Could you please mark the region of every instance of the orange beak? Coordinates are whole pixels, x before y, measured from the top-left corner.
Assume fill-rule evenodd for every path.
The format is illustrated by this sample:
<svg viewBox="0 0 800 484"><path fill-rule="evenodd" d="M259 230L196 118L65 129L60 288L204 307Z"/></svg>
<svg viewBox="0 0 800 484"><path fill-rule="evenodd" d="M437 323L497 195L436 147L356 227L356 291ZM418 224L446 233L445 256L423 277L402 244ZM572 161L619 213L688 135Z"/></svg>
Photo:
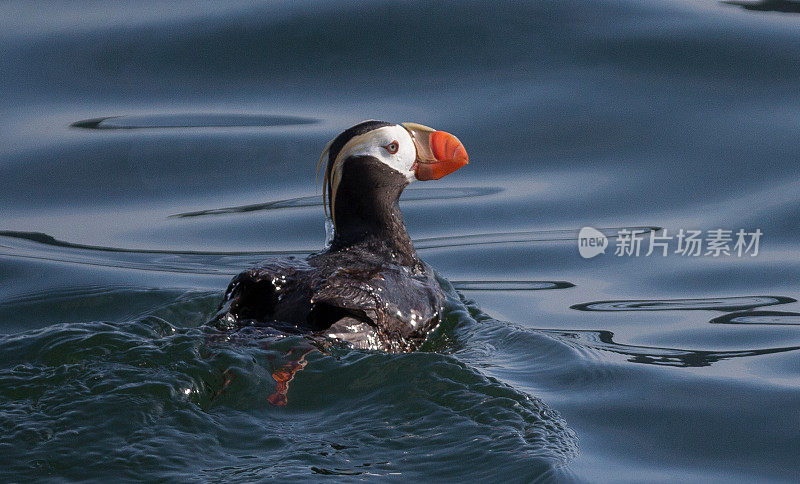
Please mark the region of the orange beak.
<svg viewBox="0 0 800 484"><path fill-rule="evenodd" d="M414 140L417 150L417 158L415 164L415 176L419 181L435 180L443 177L455 171L468 164L468 155L462 143L452 134L442 131L437 131L425 126L413 123L404 123L403 125L409 132Z"/></svg>

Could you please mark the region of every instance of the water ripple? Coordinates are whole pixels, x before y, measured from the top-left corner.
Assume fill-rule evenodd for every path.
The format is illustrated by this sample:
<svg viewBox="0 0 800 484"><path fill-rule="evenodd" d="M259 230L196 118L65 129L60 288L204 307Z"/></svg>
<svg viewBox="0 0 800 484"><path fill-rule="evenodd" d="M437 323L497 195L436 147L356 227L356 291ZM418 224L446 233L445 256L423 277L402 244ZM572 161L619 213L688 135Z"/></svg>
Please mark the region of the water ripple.
<svg viewBox="0 0 800 484"><path fill-rule="evenodd" d="M108 130L123 129L169 128L224 127L271 127L314 124L320 121L316 119L295 116L275 115L257 115L218 113L164 113L162 114L152 114L109 116L78 121L71 124L72 127L88 129Z"/></svg>
<svg viewBox="0 0 800 484"><path fill-rule="evenodd" d="M769 12L792 13L800 13L800 2L793 0L760 0L751 1L729 0L723 0L719 3L741 7L746 10L751 11Z"/></svg>
<svg viewBox="0 0 800 484"><path fill-rule="evenodd" d="M214 215L219 215L291 208L322 206L323 204L321 195L292 198L261 203L194 211L171 215L170 217L185 218ZM502 192L502 188L496 187L446 187L444 188L410 188L405 190L402 197L402 201L413 201L470 198L492 195Z"/></svg>
<svg viewBox="0 0 800 484"><path fill-rule="evenodd" d="M578 239L579 229L561 229L559 230L547 230L502 232L421 238L414 240L414 246L418 249L425 249L496 244L541 242L574 241ZM597 229L608 238L612 239L616 238L621 230L626 229L631 232L636 231L644 234L660 230L660 227L650 226L642 226L640 227L629 227L609 228Z"/></svg>
<svg viewBox="0 0 800 484"><path fill-rule="evenodd" d="M610 331L540 329L539 331L552 336L569 345L579 348L588 348L627 356L628 362L662 366L681 367L705 367L722 360L786 352L798 350L800 346L793 346L727 351L718 351L696 350L632 345L617 343L614 339L614 333Z"/></svg>
<svg viewBox="0 0 800 484"><path fill-rule="evenodd" d="M768 311L745 311L741 312L735 312L723 315L708 321L713 324L738 324L761 325L800 325L800 313L794 312Z"/></svg>
<svg viewBox="0 0 800 484"><path fill-rule="evenodd" d="M226 251L222 252L149 249L134 249L78 244L59 240L45 234L28 232L0 231L0 237L8 237L16 242L8 245L0 253L24 259L65 262L93 266L163 272L198 274L233 274L245 267L252 265L270 256L302 256L315 252L309 250L287 251Z"/></svg>
<svg viewBox="0 0 800 484"><path fill-rule="evenodd" d="M553 410L537 399L483 374L451 356L429 353L398 355L340 350L333 357L316 351L308 355L308 366L293 380L287 407L272 407L266 399L277 387L272 375L304 340L300 338L249 337L236 341L218 338L219 333L209 328L184 329L153 316L130 322L63 324L0 338L0 445L9 464L0 469L0 478L7 478L34 467L56 469L65 480L112 470L121 475L139 476L143 465L153 480L176 480L175 462L181 462L180 475L202 475L207 480L284 478L295 481L317 470L422 477L434 467L443 478L465 477L461 459L486 461L482 469L469 468L470 477L490 479L498 468L512 470L525 481L533 481L575 455L576 436Z"/></svg>
<svg viewBox="0 0 800 484"><path fill-rule="evenodd" d="M736 297L704 298L649 300L616 300L589 302L571 306L572 309L584 311L655 311L678 310L703 310L736 311L796 302L794 298L782 296L738 296Z"/></svg>
<svg viewBox="0 0 800 484"><path fill-rule="evenodd" d="M574 287L573 283L562 281L486 281L475 280L462 281L452 280L450 282L454 289L465 291L525 291L540 290L563 289Z"/></svg>
<svg viewBox="0 0 800 484"><path fill-rule="evenodd" d="M178 272L198 274L233 274L270 256L301 257L321 250L301 248L289 250L233 251L208 251L122 248L73 243L57 239L49 235L37 232L0 231L0 236L12 239L9 243L0 245L0 253L22 258L74 263L104 267L110 267L169 272ZM414 239L414 246L419 250L447 247L466 247L480 245L519 243L552 242L574 240L579 230L547 230L515 232L490 233ZM561 288L568 282L551 281ZM604 229L610 234L616 234L618 229ZM656 230L656 228L635 228L639 230ZM526 291L533 286L528 285ZM499 281L484 281L490 283Z"/></svg>

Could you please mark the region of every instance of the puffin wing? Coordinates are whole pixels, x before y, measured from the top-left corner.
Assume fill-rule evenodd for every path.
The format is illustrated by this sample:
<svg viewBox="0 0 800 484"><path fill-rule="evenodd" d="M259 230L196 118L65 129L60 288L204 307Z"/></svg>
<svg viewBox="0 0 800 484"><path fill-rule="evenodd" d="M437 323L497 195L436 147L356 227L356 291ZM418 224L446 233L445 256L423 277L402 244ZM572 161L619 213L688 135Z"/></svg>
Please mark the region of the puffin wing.
<svg viewBox="0 0 800 484"><path fill-rule="evenodd" d="M351 274L344 276L338 271L323 281L315 290L311 299L311 310L308 319L317 330L326 330L332 326L341 319L347 317L374 326L378 324L377 310L379 301L373 293L373 289L369 282L359 277L355 277Z"/></svg>
<svg viewBox="0 0 800 484"><path fill-rule="evenodd" d="M302 330L308 312L311 290L308 284L309 270L306 261L291 258L285 259L266 261L256 267L239 274L229 284L217 313L212 321L235 324L250 321L258 323L271 323L279 329L289 330L293 329Z"/></svg>
<svg viewBox="0 0 800 484"><path fill-rule="evenodd" d="M314 293L309 320L314 320L314 325L322 330L322 334L348 342L359 348L379 349L390 352L401 352L413 350L423 341L429 330L439 322L442 298L438 283L426 273L420 276L412 276L404 269L395 266L378 270L373 268L356 270L352 269L338 269Z"/></svg>

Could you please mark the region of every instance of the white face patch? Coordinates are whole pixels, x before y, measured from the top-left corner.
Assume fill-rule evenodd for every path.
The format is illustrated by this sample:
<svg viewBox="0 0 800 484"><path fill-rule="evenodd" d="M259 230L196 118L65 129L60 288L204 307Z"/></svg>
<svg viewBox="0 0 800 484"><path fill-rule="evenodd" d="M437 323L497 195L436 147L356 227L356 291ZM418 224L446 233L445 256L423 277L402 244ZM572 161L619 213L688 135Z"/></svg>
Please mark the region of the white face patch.
<svg viewBox="0 0 800 484"><path fill-rule="evenodd" d="M337 156L335 166L352 156L372 156L406 177L410 183L416 180L412 167L416 160L417 154L416 147L410 134L403 126L393 125L376 129L355 137L348 141ZM391 144L397 142L397 153L391 153Z"/></svg>
<svg viewBox="0 0 800 484"><path fill-rule="evenodd" d="M355 156L371 156L380 161L390 168L403 175L410 182L416 181L415 172L412 168L417 158L417 150L416 145L409 131L403 125L393 125L379 128L352 138L343 146L336 158L325 170L323 186L323 203L335 227L335 204L337 190L341 180L344 162L347 158ZM317 169L317 173L329 154L330 142L321 154ZM330 212L327 204L330 200Z"/></svg>

